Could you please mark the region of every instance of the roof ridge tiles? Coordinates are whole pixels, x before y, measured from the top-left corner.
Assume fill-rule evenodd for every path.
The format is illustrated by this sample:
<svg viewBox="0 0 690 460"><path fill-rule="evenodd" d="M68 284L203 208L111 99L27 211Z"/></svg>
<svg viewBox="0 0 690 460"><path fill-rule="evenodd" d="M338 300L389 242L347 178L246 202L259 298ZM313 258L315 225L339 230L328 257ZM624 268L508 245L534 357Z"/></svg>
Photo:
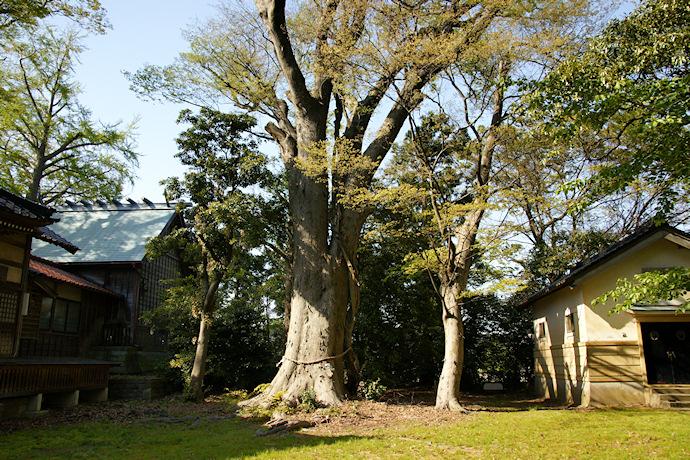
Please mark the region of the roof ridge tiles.
<svg viewBox="0 0 690 460"><path fill-rule="evenodd" d="M114 199L108 202L101 200L95 200L95 204L82 200L79 202L74 202L66 199L63 204L56 206L55 210L59 212L72 212L117 211L129 211L140 210L144 211L157 210L171 210L175 209L176 203L162 202L156 203L144 197L140 203L131 198L127 198L127 202Z"/></svg>

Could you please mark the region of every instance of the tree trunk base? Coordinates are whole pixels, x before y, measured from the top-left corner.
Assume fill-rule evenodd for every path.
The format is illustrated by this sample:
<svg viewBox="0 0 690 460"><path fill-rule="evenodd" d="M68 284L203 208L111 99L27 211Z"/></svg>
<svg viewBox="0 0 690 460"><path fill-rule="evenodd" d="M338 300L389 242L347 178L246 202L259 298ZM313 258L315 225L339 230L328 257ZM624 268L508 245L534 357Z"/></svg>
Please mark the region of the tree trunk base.
<svg viewBox="0 0 690 460"><path fill-rule="evenodd" d="M434 409L441 410L447 410L459 412L463 413L467 413L469 412L459 401L455 400L448 401L437 401Z"/></svg>

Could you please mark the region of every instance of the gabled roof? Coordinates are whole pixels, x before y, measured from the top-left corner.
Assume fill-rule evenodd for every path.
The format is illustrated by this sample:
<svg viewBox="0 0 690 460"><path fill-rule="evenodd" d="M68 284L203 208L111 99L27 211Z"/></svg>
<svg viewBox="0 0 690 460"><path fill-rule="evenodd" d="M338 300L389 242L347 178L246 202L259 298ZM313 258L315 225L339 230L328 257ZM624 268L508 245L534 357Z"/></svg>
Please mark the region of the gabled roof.
<svg viewBox="0 0 690 460"><path fill-rule="evenodd" d="M47 227L46 226L54 223L58 220L52 217L55 211L54 209L21 197L1 188L0 189L0 227L8 228L16 231L28 233L37 238L61 247L72 253L76 252L80 249Z"/></svg>
<svg viewBox="0 0 690 460"><path fill-rule="evenodd" d="M518 309L525 308L546 296L566 286L574 287L591 278L626 257L661 239L667 239L686 248L690 248L690 234L665 224L659 226L647 225L636 231L592 258L582 261L573 267L570 273L537 292L533 294L517 306Z"/></svg>
<svg viewBox="0 0 690 460"><path fill-rule="evenodd" d="M146 250L145 245L148 240L159 235L172 224L176 214L174 205L153 203L147 200L141 203L130 200L127 204L116 201L111 203L99 202L95 204L84 202L80 204L67 202L67 206L60 207L53 217L61 219L51 227L81 249L77 254L71 255L48 245L36 243L32 253L39 257L60 263L102 263L125 262L141 262L144 258Z"/></svg>
<svg viewBox="0 0 690 460"><path fill-rule="evenodd" d="M119 297L119 294L96 284L86 279L65 271L48 261L32 256L29 263L29 268L31 272L55 280L63 282L93 291L102 293L117 297Z"/></svg>

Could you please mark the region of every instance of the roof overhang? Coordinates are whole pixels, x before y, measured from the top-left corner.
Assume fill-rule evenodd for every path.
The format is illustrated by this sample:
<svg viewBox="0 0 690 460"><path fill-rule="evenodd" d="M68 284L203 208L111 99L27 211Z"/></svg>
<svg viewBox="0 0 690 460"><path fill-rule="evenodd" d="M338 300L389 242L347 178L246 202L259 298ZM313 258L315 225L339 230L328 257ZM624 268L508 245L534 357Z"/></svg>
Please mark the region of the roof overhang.
<svg viewBox="0 0 690 460"><path fill-rule="evenodd" d="M535 293L519 304L516 308L523 309L528 307L550 294L566 287L573 288L599 274L627 257L662 239L666 239L684 248L690 249L690 235L665 224L658 227L646 227L615 244L591 259L580 264L573 269L570 274L560 279L543 289Z"/></svg>

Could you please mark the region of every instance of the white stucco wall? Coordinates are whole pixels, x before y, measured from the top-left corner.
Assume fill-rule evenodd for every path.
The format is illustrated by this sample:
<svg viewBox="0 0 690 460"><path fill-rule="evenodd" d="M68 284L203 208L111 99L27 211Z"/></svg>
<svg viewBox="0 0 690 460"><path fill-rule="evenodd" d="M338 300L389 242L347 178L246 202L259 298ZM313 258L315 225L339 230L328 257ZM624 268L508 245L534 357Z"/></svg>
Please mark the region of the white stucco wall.
<svg viewBox="0 0 690 460"><path fill-rule="evenodd" d="M666 239L661 239L637 248L625 257L621 257L607 268L591 273L578 284L564 287L535 302L532 307L535 331L535 386L542 396L570 401L576 404L644 404L643 385L645 380L639 343L637 319L629 312L607 315L613 306L612 301L592 307L592 299L615 287L618 279L622 277L632 278L636 274L652 269L660 269L675 266L690 266L690 250ZM573 334L565 333L565 315L569 310L575 313L575 329ZM538 323L546 321L546 337L537 339Z"/></svg>

